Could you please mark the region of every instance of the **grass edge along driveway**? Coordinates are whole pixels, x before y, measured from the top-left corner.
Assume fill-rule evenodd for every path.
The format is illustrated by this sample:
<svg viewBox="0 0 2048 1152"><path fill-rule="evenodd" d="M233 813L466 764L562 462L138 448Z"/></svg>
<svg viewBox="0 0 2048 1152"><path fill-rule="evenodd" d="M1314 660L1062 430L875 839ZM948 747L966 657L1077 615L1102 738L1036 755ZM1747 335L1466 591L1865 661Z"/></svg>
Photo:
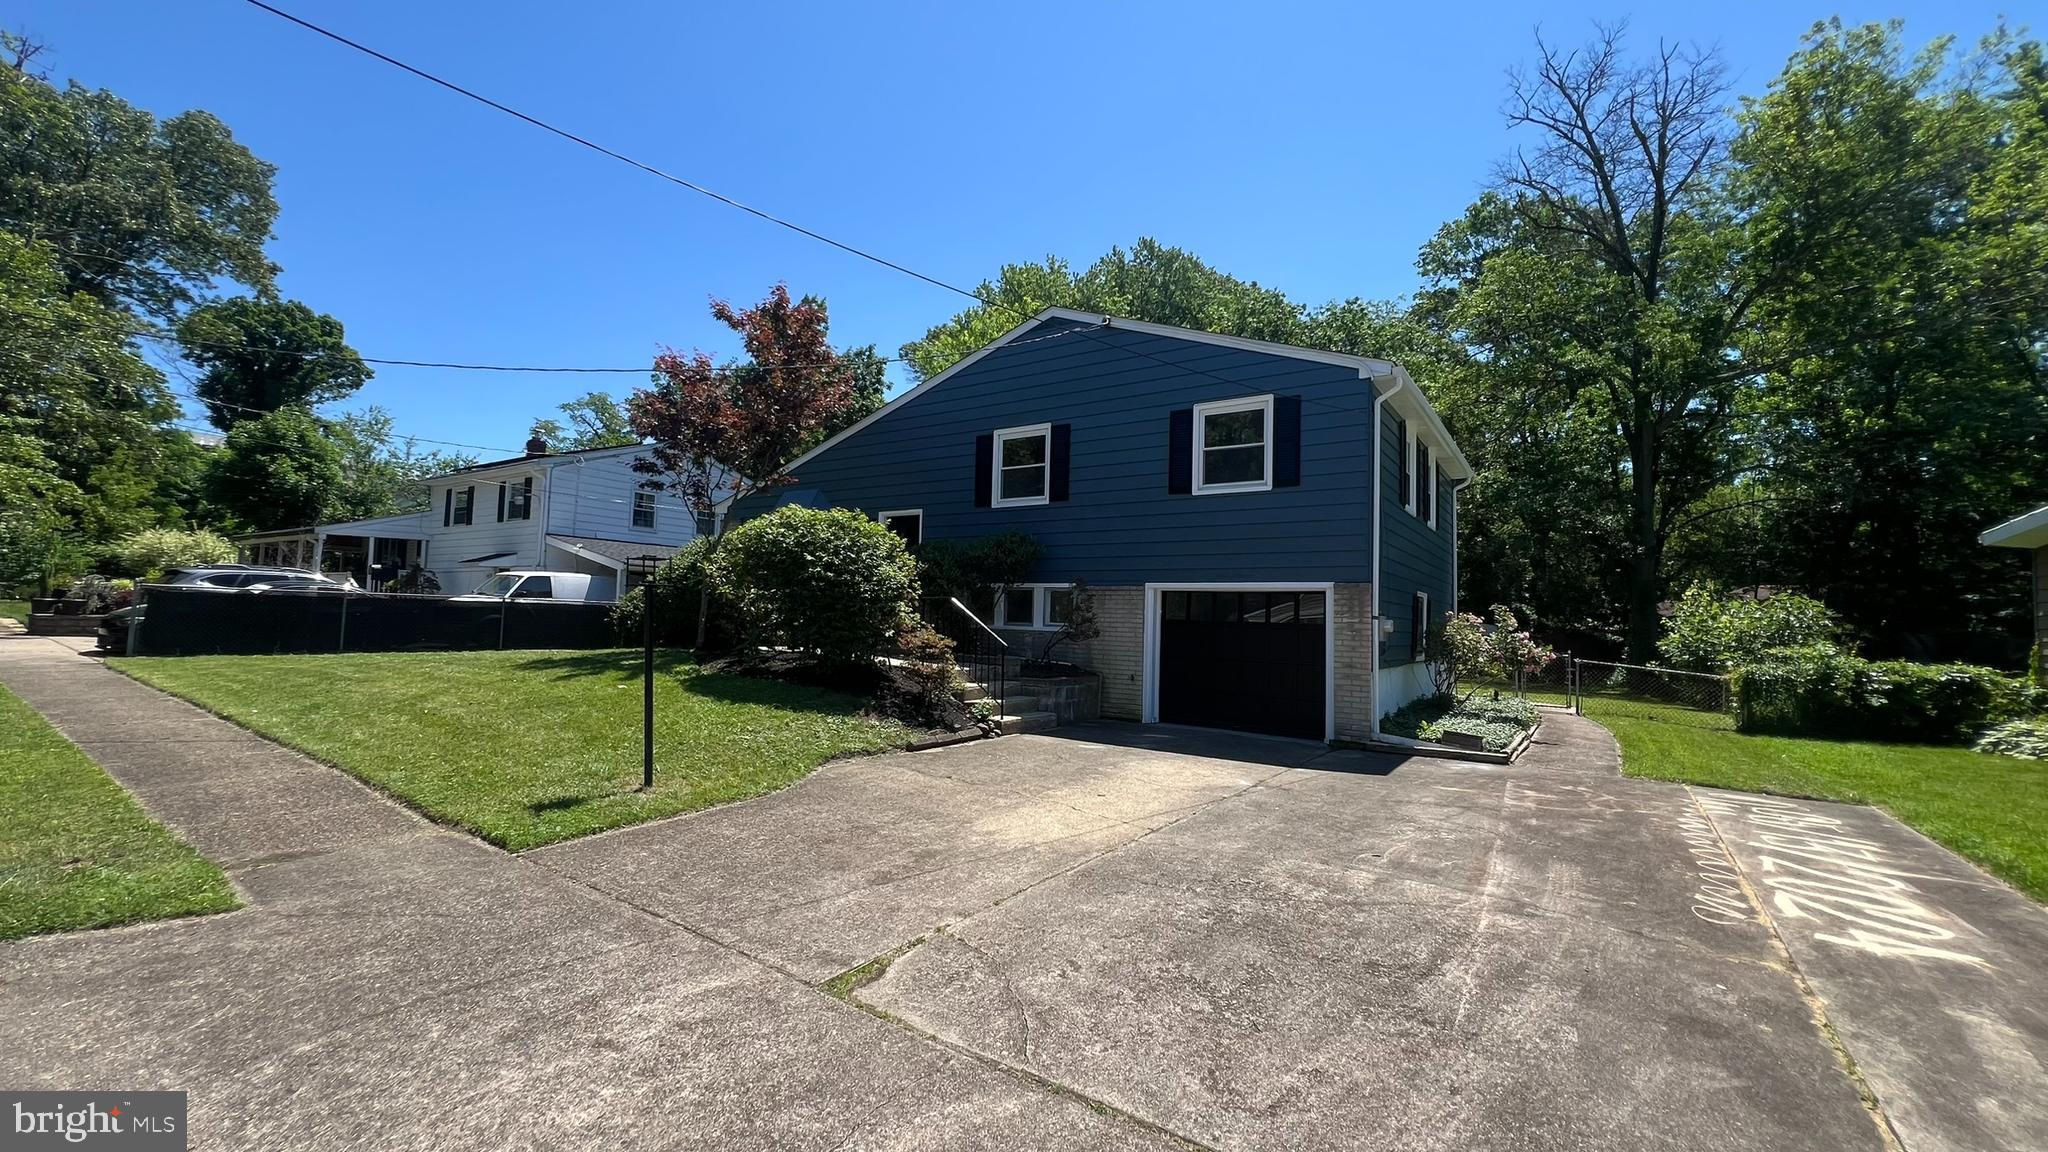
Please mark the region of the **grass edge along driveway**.
<svg viewBox="0 0 2048 1152"><path fill-rule="evenodd" d="M153 820L117 782L17 696L0 687L0 939L228 911L241 904L223 871Z"/></svg>
<svg viewBox="0 0 2048 1152"><path fill-rule="evenodd" d="M358 777L434 819L514 851L762 795L792 784L832 758L901 748L912 735L900 725L859 714L863 702L854 696L786 682L701 671L687 652L662 654L656 674L656 787L640 794L642 694L637 650L593 651L505 651L125 658L108 661L120 670Z"/></svg>
<svg viewBox="0 0 2048 1152"><path fill-rule="evenodd" d="M1876 806L2039 901L2048 904L2048 798L2048 763L1975 752L1965 747L1896 744L1757 735L1701 728L1696 719L1655 720L1656 706L1631 701L1628 715L1604 708L1598 697L1587 695L1584 714L1612 731L1621 744L1625 775L1733 790Z"/></svg>

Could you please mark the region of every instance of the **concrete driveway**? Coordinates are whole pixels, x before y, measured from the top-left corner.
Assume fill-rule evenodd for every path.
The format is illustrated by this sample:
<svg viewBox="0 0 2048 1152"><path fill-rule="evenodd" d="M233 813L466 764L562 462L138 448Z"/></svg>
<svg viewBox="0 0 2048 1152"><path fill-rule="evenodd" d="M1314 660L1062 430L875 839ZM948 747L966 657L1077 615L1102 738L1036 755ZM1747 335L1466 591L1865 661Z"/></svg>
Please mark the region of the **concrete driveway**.
<svg viewBox="0 0 2048 1152"><path fill-rule="evenodd" d="M250 907L225 916L0 944L0 1086L189 1089L195 1148L1073 1148L1926 1149L2048 1146L2040 972L2048 942L2042 911L1963 866L1918 900L1917 941L1972 955L1972 964L1934 957L1821 955L1848 927L1787 915L1767 880L1789 824L1835 851L1879 829L1684 788L1621 778L1605 732L1560 715L1516 768L1385 757L1248 737L1111 724L838 764L765 799L512 856L428 824L338 775L90 663L0 638L0 674L237 881ZM1861 861L1890 877L1935 875L1917 839Z"/></svg>

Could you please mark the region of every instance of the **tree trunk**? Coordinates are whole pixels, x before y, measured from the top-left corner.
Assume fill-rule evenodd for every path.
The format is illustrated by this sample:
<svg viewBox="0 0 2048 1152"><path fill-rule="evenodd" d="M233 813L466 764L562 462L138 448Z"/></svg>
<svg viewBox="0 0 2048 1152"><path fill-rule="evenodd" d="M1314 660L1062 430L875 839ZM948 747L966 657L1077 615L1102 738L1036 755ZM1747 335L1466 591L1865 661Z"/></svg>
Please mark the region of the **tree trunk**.
<svg viewBox="0 0 2048 1152"><path fill-rule="evenodd" d="M710 604L709 588L707 583L701 586L693 650L702 653L708 637L708 623ZM705 568L708 574L709 565L721 543L724 532L724 519L721 515L714 523L714 531L705 553Z"/></svg>
<svg viewBox="0 0 2048 1152"><path fill-rule="evenodd" d="M1631 473L1631 540L1626 631L1626 656L1631 663L1648 664L1656 658L1659 629L1658 611L1663 540L1657 518L1657 494L1658 474L1654 418L1647 393L1637 390L1634 407L1635 425L1630 441Z"/></svg>

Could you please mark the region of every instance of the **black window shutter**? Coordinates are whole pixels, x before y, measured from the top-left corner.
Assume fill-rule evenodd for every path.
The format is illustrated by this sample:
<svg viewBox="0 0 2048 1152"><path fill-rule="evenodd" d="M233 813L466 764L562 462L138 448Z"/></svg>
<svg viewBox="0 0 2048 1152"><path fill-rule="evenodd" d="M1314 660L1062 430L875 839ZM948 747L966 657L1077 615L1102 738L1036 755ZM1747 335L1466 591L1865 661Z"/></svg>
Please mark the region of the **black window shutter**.
<svg viewBox="0 0 2048 1152"><path fill-rule="evenodd" d="M1301 482L1301 396L1278 396L1274 403L1273 453L1274 469L1273 483L1276 487L1299 486Z"/></svg>
<svg viewBox="0 0 2048 1152"><path fill-rule="evenodd" d="M453 489L451 486L444 494L444 527L450 526L452 522L452 509Z"/></svg>
<svg viewBox="0 0 2048 1152"><path fill-rule="evenodd" d="M532 495L533 479L530 475L524 479L522 485L524 496L522 503L522 519L530 519L532 511Z"/></svg>
<svg viewBox="0 0 2048 1152"><path fill-rule="evenodd" d="M474 524L474 485L466 487L466 514L467 518L465 523Z"/></svg>
<svg viewBox="0 0 2048 1152"><path fill-rule="evenodd" d="M994 434L982 434L977 437L975 443L975 507L992 507L993 459Z"/></svg>
<svg viewBox="0 0 2048 1152"><path fill-rule="evenodd" d="M1193 414L1192 408L1171 411L1169 423L1169 441L1167 491L1171 494L1188 494L1192 492Z"/></svg>
<svg viewBox="0 0 2048 1152"><path fill-rule="evenodd" d="M1416 450L1416 480L1417 484L1416 515L1426 521L1431 517L1431 505L1434 493L1428 481L1433 472L1433 467L1430 461L1427 445L1418 440Z"/></svg>
<svg viewBox="0 0 2048 1152"><path fill-rule="evenodd" d="M1424 654L1424 635L1426 627L1426 601L1424 595L1420 592L1413 594L1411 601L1411 630L1410 659L1420 660Z"/></svg>
<svg viewBox="0 0 2048 1152"><path fill-rule="evenodd" d="M502 523L505 519L505 513L508 485L501 481L497 486L497 520Z"/></svg>
<svg viewBox="0 0 2048 1152"><path fill-rule="evenodd" d="M1071 432L1071 424L1060 423L1052 426L1050 435L1048 501L1059 502L1069 500L1069 467Z"/></svg>
<svg viewBox="0 0 2048 1152"><path fill-rule="evenodd" d="M1399 459L1399 476L1400 504L1405 508L1411 504L1411 470L1405 420L1396 417L1394 429L1395 433L1394 440Z"/></svg>

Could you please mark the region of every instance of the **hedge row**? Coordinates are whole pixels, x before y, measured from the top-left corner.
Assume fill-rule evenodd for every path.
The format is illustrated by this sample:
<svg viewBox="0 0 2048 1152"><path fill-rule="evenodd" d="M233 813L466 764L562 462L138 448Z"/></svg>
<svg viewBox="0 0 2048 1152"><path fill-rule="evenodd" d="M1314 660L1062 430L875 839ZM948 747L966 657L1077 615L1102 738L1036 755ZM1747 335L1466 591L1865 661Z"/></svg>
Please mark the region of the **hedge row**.
<svg viewBox="0 0 2048 1152"><path fill-rule="evenodd" d="M1989 668L1959 664L1935 665L1898 661L1871 661L1830 651L1790 651L1742 669L1735 675L1739 729L1748 732L1936 744L1967 744L1993 725L2041 712L2048 704L2048 694L2026 681Z"/></svg>

